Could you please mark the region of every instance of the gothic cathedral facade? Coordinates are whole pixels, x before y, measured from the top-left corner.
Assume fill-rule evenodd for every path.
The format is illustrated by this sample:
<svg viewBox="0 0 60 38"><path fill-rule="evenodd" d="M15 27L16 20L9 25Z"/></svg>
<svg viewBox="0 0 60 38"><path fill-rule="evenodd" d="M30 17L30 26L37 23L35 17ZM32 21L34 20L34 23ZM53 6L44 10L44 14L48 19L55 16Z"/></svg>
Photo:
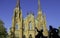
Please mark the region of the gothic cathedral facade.
<svg viewBox="0 0 60 38"><path fill-rule="evenodd" d="M43 30L43 34L44 36L48 36L48 31L46 27L46 17L43 13L42 15L42 11L40 7L40 0L38 0L38 14L36 18L34 16L32 13L28 14L26 18L22 18L22 9L20 9L20 0L17 0L17 2L16 6L14 10L14 13L12 19L12 25L11 30L12 32L11 31L12 35L13 38L17 37L15 38L35 38L36 34L37 36L37 31L35 29L36 26L38 30L44 29ZM13 37L13 36L14 36L15 37Z"/></svg>

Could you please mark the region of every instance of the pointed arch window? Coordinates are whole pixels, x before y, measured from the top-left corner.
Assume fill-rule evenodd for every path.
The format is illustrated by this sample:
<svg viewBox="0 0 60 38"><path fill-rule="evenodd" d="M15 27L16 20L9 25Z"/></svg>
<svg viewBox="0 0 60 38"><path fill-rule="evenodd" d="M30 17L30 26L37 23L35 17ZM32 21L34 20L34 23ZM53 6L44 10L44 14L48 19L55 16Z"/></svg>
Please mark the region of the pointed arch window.
<svg viewBox="0 0 60 38"><path fill-rule="evenodd" d="M30 21L29 26L29 30L32 30L32 23Z"/></svg>
<svg viewBox="0 0 60 38"><path fill-rule="evenodd" d="M19 16L18 15L18 10L16 8L15 13L15 17Z"/></svg>
<svg viewBox="0 0 60 38"><path fill-rule="evenodd" d="M18 30L18 24L15 25L15 30Z"/></svg>
<svg viewBox="0 0 60 38"><path fill-rule="evenodd" d="M25 25L23 25L23 31L25 31Z"/></svg>
<svg viewBox="0 0 60 38"><path fill-rule="evenodd" d="M15 13L15 17L17 17L16 12Z"/></svg>

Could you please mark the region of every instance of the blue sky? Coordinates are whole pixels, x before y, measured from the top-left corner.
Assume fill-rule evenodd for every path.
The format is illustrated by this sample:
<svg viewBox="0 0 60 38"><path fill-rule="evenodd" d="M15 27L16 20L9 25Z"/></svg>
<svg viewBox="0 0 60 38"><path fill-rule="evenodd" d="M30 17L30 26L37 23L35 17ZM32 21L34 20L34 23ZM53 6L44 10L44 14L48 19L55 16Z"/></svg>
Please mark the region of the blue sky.
<svg viewBox="0 0 60 38"><path fill-rule="evenodd" d="M56 28L58 28L60 25L60 0L40 0L41 4L41 8L42 12L46 14L46 15L47 28L49 28L49 25L51 25ZM14 9L16 5L17 0L0 0L0 19L4 21L3 22L6 24L4 25L7 29L8 31L10 27L11 27L12 23L12 18L14 11ZM38 8L38 0L20 0L20 6L22 10L23 17L26 17L28 12L31 11L33 11L35 15L34 14L35 18L37 16Z"/></svg>

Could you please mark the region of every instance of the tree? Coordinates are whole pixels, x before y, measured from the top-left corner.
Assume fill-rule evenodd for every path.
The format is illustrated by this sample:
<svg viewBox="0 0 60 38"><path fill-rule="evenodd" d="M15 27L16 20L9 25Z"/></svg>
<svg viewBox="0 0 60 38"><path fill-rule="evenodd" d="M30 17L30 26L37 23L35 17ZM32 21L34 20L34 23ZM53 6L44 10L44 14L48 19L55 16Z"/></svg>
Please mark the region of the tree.
<svg viewBox="0 0 60 38"><path fill-rule="evenodd" d="M6 28L4 27L4 23L1 19L0 21L0 38L6 38L7 34Z"/></svg>

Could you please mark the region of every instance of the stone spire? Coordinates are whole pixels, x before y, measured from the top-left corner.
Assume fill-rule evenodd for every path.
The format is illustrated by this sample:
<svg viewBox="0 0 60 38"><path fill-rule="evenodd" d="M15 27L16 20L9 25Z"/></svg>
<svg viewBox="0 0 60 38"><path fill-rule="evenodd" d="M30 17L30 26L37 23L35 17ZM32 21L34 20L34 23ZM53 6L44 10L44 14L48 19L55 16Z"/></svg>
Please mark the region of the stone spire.
<svg viewBox="0 0 60 38"><path fill-rule="evenodd" d="M40 0L38 0L38 15L37 16L38 24L37 28L38 26L38 30L41 30L42 24L42 15L43 17L42 13L40 4Z"/></svg>
<svg viewBox="0 0 60 38"><path fill-rule="evenodd" d="M20 0L17 0L17 2L16 7L20 8Z"/></svg>
<svg viewBox="0 0 60 38"><path fill-rule="evenodd" d="M38 11L41 11L40 2L40 0L38 0Z"/></svg>
<svg viewBox="0 0 60 38"><path fill-rule="evenodd" d="M48 36L48 30L46 26L46 16L44 12L43 19L43 34L44 36Z"/></svg>

